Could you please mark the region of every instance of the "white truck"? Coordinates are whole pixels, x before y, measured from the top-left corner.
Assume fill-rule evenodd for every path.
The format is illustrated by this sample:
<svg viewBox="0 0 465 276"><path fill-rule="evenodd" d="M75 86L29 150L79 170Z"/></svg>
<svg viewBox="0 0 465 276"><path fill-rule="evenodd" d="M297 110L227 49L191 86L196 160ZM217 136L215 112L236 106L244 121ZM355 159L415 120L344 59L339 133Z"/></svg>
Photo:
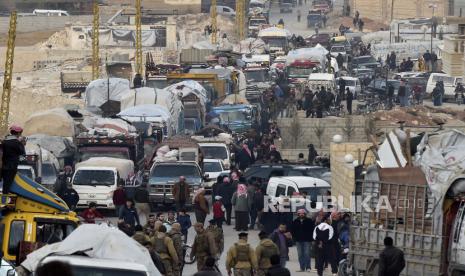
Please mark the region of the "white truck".
<svg viewBox="0 0 465 276"><path fill-rule="evenodd" d="M104 157L95 157L79 163L76 165L76 169L71 181L73 187L79 195L80 199L77 206L79 208L85 208L92 202L96 203L98 208L111 209L115 208L112 198L113 198L113 193L119 184L129 184L136 180L132 178L134 170L134 165L133 161L124 159Z"/></svg>

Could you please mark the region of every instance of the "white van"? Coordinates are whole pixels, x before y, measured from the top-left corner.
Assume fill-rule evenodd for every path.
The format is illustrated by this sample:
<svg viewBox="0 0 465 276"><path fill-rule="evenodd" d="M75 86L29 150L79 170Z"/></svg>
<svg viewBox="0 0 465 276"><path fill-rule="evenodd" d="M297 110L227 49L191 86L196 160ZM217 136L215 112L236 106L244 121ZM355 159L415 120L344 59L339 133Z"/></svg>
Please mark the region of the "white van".
<svg viewBox="0 0 465 276"><path fill-rule="evenodd" d="M336 84L334 74L326 73L313 73L311 74L310 74L307 81L308 85L309 88L314 91L319 90L320 87L323 86L327 89L326 90L330 89L331 91L335 91Z"/></svg>
<svg viewBox="0 0 465 276"><path fill-rule="evenodd" d="M218 6L217 4L217 14L220 14L228 16L235 16L236 14L235 10L230 7L226 6Z"/></svg>
<svg viewBox="0 0 465 276"><path fill-rule="evenodd" d="M361 94L361 84L359 79L357 78L351 77L347 77L346 76L338 78L338 91L339 89L339 83L340 79L344 79L345 83L345 87L350 89L349 90L355 95L353 96L359 95L360 92Z"/></svg>
<svg viewBox="0 0 465 276"><path fill-rule="evenodd" d="M69 16L69 14L67 11L61 10L51 10L35 9L32 14L36 16Z"/></svg>
<svg viewBox="0 0 465 276"><path fill-rule="evenodd" d="M199 143L199 147L200 147L205 159L218 159L222 161L225 169L228 170L230 167L230 151L228 147L225 143Z"/></svg>
<svg viewBox="0 0 465 276"><path fill-rule="evenodd" d="M311 177L301 176L292 176L288 177L273 177L269 180L266 191L266 195L270 197L271 201L281 203L285 200L290 198L294 196L301 196L303 192L307 194L307 199L311 200L312 202L316 202L318 200L318 196L324 196L328 193L326 192L332 188L329 183L321 179ZM318 209L322 207L322 203L317 203L317 205L312 207Z"/></svg>
<svg viewBox="0 0 465 276"><path fill-rule="evenodd" d="M113 193L116 189L119 183L125 184L130 181L130 177L134 171L134 166L133 161L124 159L103 157L95 157L79 163L76 166L76 170L71 181L73 187L79 195L78 208L85 208L92 202L96 203L98 208L110 209L114 209L115 207L113 203Z"/></svg>
<svg viewBox="0 0 465 276"><path fill-rule="evenodd" d="M426 90L426 94L430 96L438 81L443 81L444 85L445 94L444 97L446 99L454 99L455 97L455 88L458 83L463 83L462 81L462 77L455 77L442 73L432 73L429 78L427 84Z"/></svg>

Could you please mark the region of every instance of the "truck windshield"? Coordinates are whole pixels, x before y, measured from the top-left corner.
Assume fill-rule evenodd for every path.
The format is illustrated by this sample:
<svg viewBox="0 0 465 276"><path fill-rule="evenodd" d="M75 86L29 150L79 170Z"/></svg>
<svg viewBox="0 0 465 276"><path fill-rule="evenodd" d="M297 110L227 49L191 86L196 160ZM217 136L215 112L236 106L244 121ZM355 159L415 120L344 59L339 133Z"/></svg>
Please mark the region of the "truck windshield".
<svg viewBox="0 0 465 276"><path fill-rule="evenodd" d="M282 48L287 46L287 41L285 37L263 37L264 42L268 44L271 47L280 47Z"/></svg>
<svg viewBox="0 0 465 276"><path fill-rule="evenodd" d="M237 121L247 121L245 112L234 110L232 111L222 111L220 114L220 118L222 122Z"/></svg>
<svg viewBox="0 0 465 276"><path fill-rule="evenodd" d="M77 276L146 276L147 274L146 272L120 269L110 268L97 267L93 267L81 266L73 265L72 268L72 275Z"/></svg>
<svg viewBox="0 0 465 276"><path fill-rule="evenodd" d="M266 20L264 19L252 19L251 21L250 19L250 24L248 25L253 26L258 26L262 24L267 24Z"/></svg>
<svg viewBox="0 0 465 276"><path fill-rule="evenodd" d="M49 184L54 184L57 178L57 173L55 168L53 164L49 163L43 163L42 166L42 183Z"/></svg>
<svg viewBox="0 0 465 276"><path fill-rule="evenodd" d="M263 82L267 81L267 75L265 70L254 70L252 71L245 71L244 73L247 81L250 82Z"/></svg>
<svg viewBox="0 0 465 276"><path fill-rule="evenodd" d="M209 159L228 159L227 149L224 147L217 146L219 147L211 146L210 146L201 147L201 148L204 154L204 158Z"/></svg>
<svg viewBox="0 0 465 276"><path fill-rule="evenodd" d="M66 238L71 232L75 230L76 226L77 225L60 223L38 221L36 231L36 241L39 242L49 244L59 242Z"/></svg>
<svg viewBox="0 0 465 276"><path fill-rule="evenodd" d="M313 72L313 68L308 68L292 67L288 67L288 76L291 77L307 77Z"/></svg>
<svg viewBox="0 0 465 276"><path fill-rule="evenodd" d="M95 157L104 157L117 158L129 160L130 158L127 152L82 152L81 155L81 162L89 159Z"/></svg>
<svg viewBox="0 0 465 276"><path fill-rule="evenodd" d="M18 173L29 178L29 179L33 179L32 169L18 168Z"/></svg>
<svg viewBox="0 0 465 276"><path fill-rule="evenodd" d="M73 185L90 185L95 186L99 185L106 186L110 186L114 184L115 182L115 174L113 171L109 170L78 170L75 174L73 181Z"/></svg>
<svg viewBox="0 0 465 276"><path fill-rule="evenodd" d="M204 165L204 171L207 172L221 172L223 170L221 165L220 162L205 162Z"/></svg>
<svg viewBox="0 0 465 276"><path fill-rule="evenodd" d="M183 165L171 164L169 165L163 165L155 166L151 173L151 178L168 177L170 178L175 177L184 176L187 178L201 178L200 173L197 167L193 165L192 166L188 165Z"/></svg>

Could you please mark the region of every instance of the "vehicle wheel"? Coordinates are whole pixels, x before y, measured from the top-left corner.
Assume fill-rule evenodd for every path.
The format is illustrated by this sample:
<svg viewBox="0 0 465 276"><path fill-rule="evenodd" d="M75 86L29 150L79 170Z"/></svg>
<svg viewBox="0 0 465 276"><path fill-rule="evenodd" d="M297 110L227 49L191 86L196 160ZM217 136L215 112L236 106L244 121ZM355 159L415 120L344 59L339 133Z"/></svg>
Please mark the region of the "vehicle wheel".
<svg viewBox="0 0 465 276"><path fill-rule="evenodd" d="M184 258L184 263L187 264L193 264L195 261L195 257L191 260L190 256L191 256L192 247L191 246L186 244L186 245L183 246Z"/></svg>

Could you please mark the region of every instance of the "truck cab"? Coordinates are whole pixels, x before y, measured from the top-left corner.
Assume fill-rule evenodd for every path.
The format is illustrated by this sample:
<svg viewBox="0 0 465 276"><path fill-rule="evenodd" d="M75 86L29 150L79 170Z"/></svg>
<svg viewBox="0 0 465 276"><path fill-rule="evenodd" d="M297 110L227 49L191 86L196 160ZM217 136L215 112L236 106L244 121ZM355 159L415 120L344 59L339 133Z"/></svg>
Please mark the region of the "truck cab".
<svg viewBox="0 0 465 276"><path fill-rule="evenodd" d="M78 219L75 213L70 211L66 203L52 192L30 179L19 174L15 178L10 190L11 194L5 194L1 195L1 206L3 215L0 222L1 248L4 259L11 262L20 263L28 253L32 252L36 245L54 243L62 240L66 237L77 227Z"/></svg>
<svg viewBox="0 0 465 276"><path fill-rule="evenodd" d="M262 25L266 25L269 24L268 20L265 16L261 15L254 15L249 18L248 25L248 32L250 37L256 37Z"/></svg>
<svg viewBox="0 0 465 276"><path fill-rule="evenodd" d="M85 208L92 202L96 203L98 208L109 209L114 209L115 207L113 203L113 193L117 188L118 184L127 184L131 183L131 175L133 174L134 168L132 161L122 159L101 157L99 158L92 158L86 161L77 164L71 183L73 187L79 195L78 208Z"/></svg>
<svg viewBox="0 0 465 276"><path fill-rule="evenodd" d="M217 106L212 109L215 113L219 114L220 119L220 123L227 126L231 130L235 132L240 133L245 132L252 128L256 125L258 116L257 111L252 105L246 104L232 104L230 105L223 105Z"/></svg>
<svg viewBox="0 0 465 276"><path fill-rule="evenodd" d="M179 181L179 176L184 176L191 189L192 192L202 186L204 177L198 163L187 161L167 161L165 162L155 162L152 166L149 172L148 180L149 198L151 203L155 205L160 204L174 204L174 199L172 195L172 189L174 184ZM191 202L188 199L187 202Z"/></svg>

